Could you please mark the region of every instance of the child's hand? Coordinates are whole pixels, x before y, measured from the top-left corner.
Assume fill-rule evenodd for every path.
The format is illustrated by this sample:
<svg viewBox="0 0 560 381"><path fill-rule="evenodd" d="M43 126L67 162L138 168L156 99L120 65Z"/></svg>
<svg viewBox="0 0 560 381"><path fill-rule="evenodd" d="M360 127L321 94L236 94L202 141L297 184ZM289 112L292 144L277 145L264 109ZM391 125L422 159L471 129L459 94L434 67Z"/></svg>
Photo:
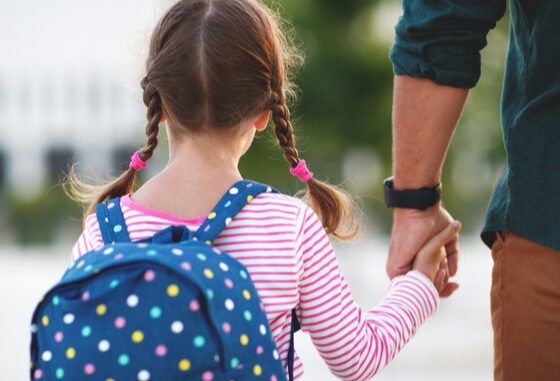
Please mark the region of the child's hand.
<svg viewBox="0 0 560 381"><path fill-rule="evenodd" d="M436 282L436 277L440 278L445 274L441 274L444 270L445 266L446 254L445 245L453 239L455 239L461 228L461 223L458 221L454 221L439 233L433 237L420 249L413 262L413 270L419 271L425 275L435 284Z"/></svg>

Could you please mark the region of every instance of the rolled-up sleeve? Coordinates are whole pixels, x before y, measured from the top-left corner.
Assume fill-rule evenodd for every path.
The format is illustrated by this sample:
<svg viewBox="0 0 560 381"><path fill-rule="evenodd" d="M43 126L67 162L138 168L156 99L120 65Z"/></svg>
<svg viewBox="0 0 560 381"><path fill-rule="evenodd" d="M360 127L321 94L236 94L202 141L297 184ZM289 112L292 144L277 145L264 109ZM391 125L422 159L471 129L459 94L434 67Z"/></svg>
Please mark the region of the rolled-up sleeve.
<svg viewBox="0 0 560 381"><path fill-rule="evenodd" d="M471 88L475 86L480 76L480 52L487 44L486 37L489 31L503 15L505 11L505 0L403 0L403 13L396 27L396 37L390 53L394 74L421 78L427 78L439 84L462 88Z"/></svg>

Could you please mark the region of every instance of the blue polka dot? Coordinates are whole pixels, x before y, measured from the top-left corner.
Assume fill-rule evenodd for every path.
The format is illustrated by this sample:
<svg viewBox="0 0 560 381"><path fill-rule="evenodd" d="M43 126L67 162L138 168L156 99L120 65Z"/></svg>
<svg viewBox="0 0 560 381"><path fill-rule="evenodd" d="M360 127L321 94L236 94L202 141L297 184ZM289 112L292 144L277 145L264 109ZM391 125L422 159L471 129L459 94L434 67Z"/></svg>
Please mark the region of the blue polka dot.
<svg viewBox="0 0 560 381"><path fill-rule="evenodd" d="M246 310L244 313L244 317L247 321L251 321L252 319L252 315L250 311Z"/></svg>
<svg viewBox="0 0 560 381"><path fill-rule="evenodd" d="M239 365L239 359L238 359L235 357L232 358L230 363L232 368L237 368Z"/></svg>
<svg viewBox="0 0 560 381"><path fill-rule="evenodd" d="M93 268L94 267L90 264L91 265L87 265L84 269L85 272L88 272L92 270Z"/></svg>
<svg viewBox="0 0 560 381"><path fill-rule="evenodd" d="M214 291L211 289L207 289L207 291L206 291L208 299L212 300L214 297Z"/></svg>
<svg viewBox="0 0 560 381"><path fill-rule="evenodd" d="M81 331L81 335L84 337L89 337L91 334L92 330L90 326L84 326Z"/></svg>
<svg viewBox="0 0 560 381"><path fill-rule="evenodd" d="M247 273L243 270L240 270L240 274L243 279L247 279L248 277Z"/></svg>
<svg viewBox="0 0 560 381"><path fill-rule="evenodd" d="M157 255L157 251L153 249L149 249L151 250L148 250L146 254L149 256L153 256Z"/></svg>
<svg viewBox="0 0 560 381"><path fill-rule="evenodd" d="M198 348L200 348L204 346L205 344L205 338L202 336L196 336L193 341L194 346Z"/></svg>
<svg viewBox="0 0 560 381"><path fill-rule="evenodd" d="M60 298L58 296L54 296L52 300L52 302L54 306L58 306L60 303Z"/></svg>
<svg viewBox="0 0 560 381"><path fill-rule="evenodd" d="M118 359L118 363L122 366L125 366L129 364L130 362L130 357L126 354L121 354Z"/></svg>
<svg viewBox="0 0 560 381"><path fill-rule="evenodd" d="M228 207L231 205L231 201L227 201L224 206L225 207L227 208Z"/></svg>
<svg viewBox="0 0 560 381"><path fill-rule="evenodd" d="M200 253L198 253L197 256L198 259L202 261L205 261L207 258L204 254Z"/></svg>
<svg viewBox="0 0 560 381"><path fill-rule="evenodd" d="M119 284L120 283L118 279L117 281L116 279L111 281L109 287L112 289L116 288Z"/></svg>
<svg viewBox="0 0 560 381"><path fill-rule="evenodd" d="M64 378L65 373L63 368L58 368L55 373L57 379L61 379Z"/></svg>
<svg viewBox="0 0 560 381"><path fill-rule="evenodd" d="M121 232L123 229L122 225L118 224L114 226L113 229L114 232L117 233Z"/></svg>
<svg viewBox="0 0 560 381"><path fill-rule="evenodd" d="M150 317L154 319L156 319L160 318L162 314L162 310L160 307L156 306L150 309Z"/></svg>

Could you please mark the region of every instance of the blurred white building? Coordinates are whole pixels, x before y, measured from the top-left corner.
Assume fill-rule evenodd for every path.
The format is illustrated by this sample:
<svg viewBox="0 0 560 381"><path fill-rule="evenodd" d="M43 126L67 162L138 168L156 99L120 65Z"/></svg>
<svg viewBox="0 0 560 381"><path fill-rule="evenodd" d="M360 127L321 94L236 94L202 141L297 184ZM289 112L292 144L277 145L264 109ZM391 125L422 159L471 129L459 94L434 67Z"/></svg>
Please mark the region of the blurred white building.
<svg viewBox="0 0 560 381"><path fill-rule="evenodd" d="M120 0L116 2L108 0L85 1L49 0L38 2L32 0L0 1L0 119L0 184L22 194L32 195L55 181L72 159L80 163L80 168L93 173L104 174L126 161L134 147L143 143L145 112L139 84L149 34L168 0Z"/></svg>

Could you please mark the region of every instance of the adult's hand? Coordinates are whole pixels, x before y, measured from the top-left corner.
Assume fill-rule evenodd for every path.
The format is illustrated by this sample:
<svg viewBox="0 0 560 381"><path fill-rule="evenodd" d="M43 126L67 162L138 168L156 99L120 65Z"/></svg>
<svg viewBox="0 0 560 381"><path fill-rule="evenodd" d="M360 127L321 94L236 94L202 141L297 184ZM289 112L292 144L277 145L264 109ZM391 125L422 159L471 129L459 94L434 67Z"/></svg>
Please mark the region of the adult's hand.
<svg viewBox="0 0 560 381"><path fill-rule="evenodd" d="M453 220L450 214L439 204L423 211L414 209L395 208L391 241L387 266L387 272L390 278L406 273L411 269L413 260L423 245L429 240L448 226ZM447 257L442 261L440 274L435 282L441 297L447 297L457 290L458 284L454 282L448 282L448 278L454 276L458 270L459 250L458 239L454 239L445 245Z"/></svg>

